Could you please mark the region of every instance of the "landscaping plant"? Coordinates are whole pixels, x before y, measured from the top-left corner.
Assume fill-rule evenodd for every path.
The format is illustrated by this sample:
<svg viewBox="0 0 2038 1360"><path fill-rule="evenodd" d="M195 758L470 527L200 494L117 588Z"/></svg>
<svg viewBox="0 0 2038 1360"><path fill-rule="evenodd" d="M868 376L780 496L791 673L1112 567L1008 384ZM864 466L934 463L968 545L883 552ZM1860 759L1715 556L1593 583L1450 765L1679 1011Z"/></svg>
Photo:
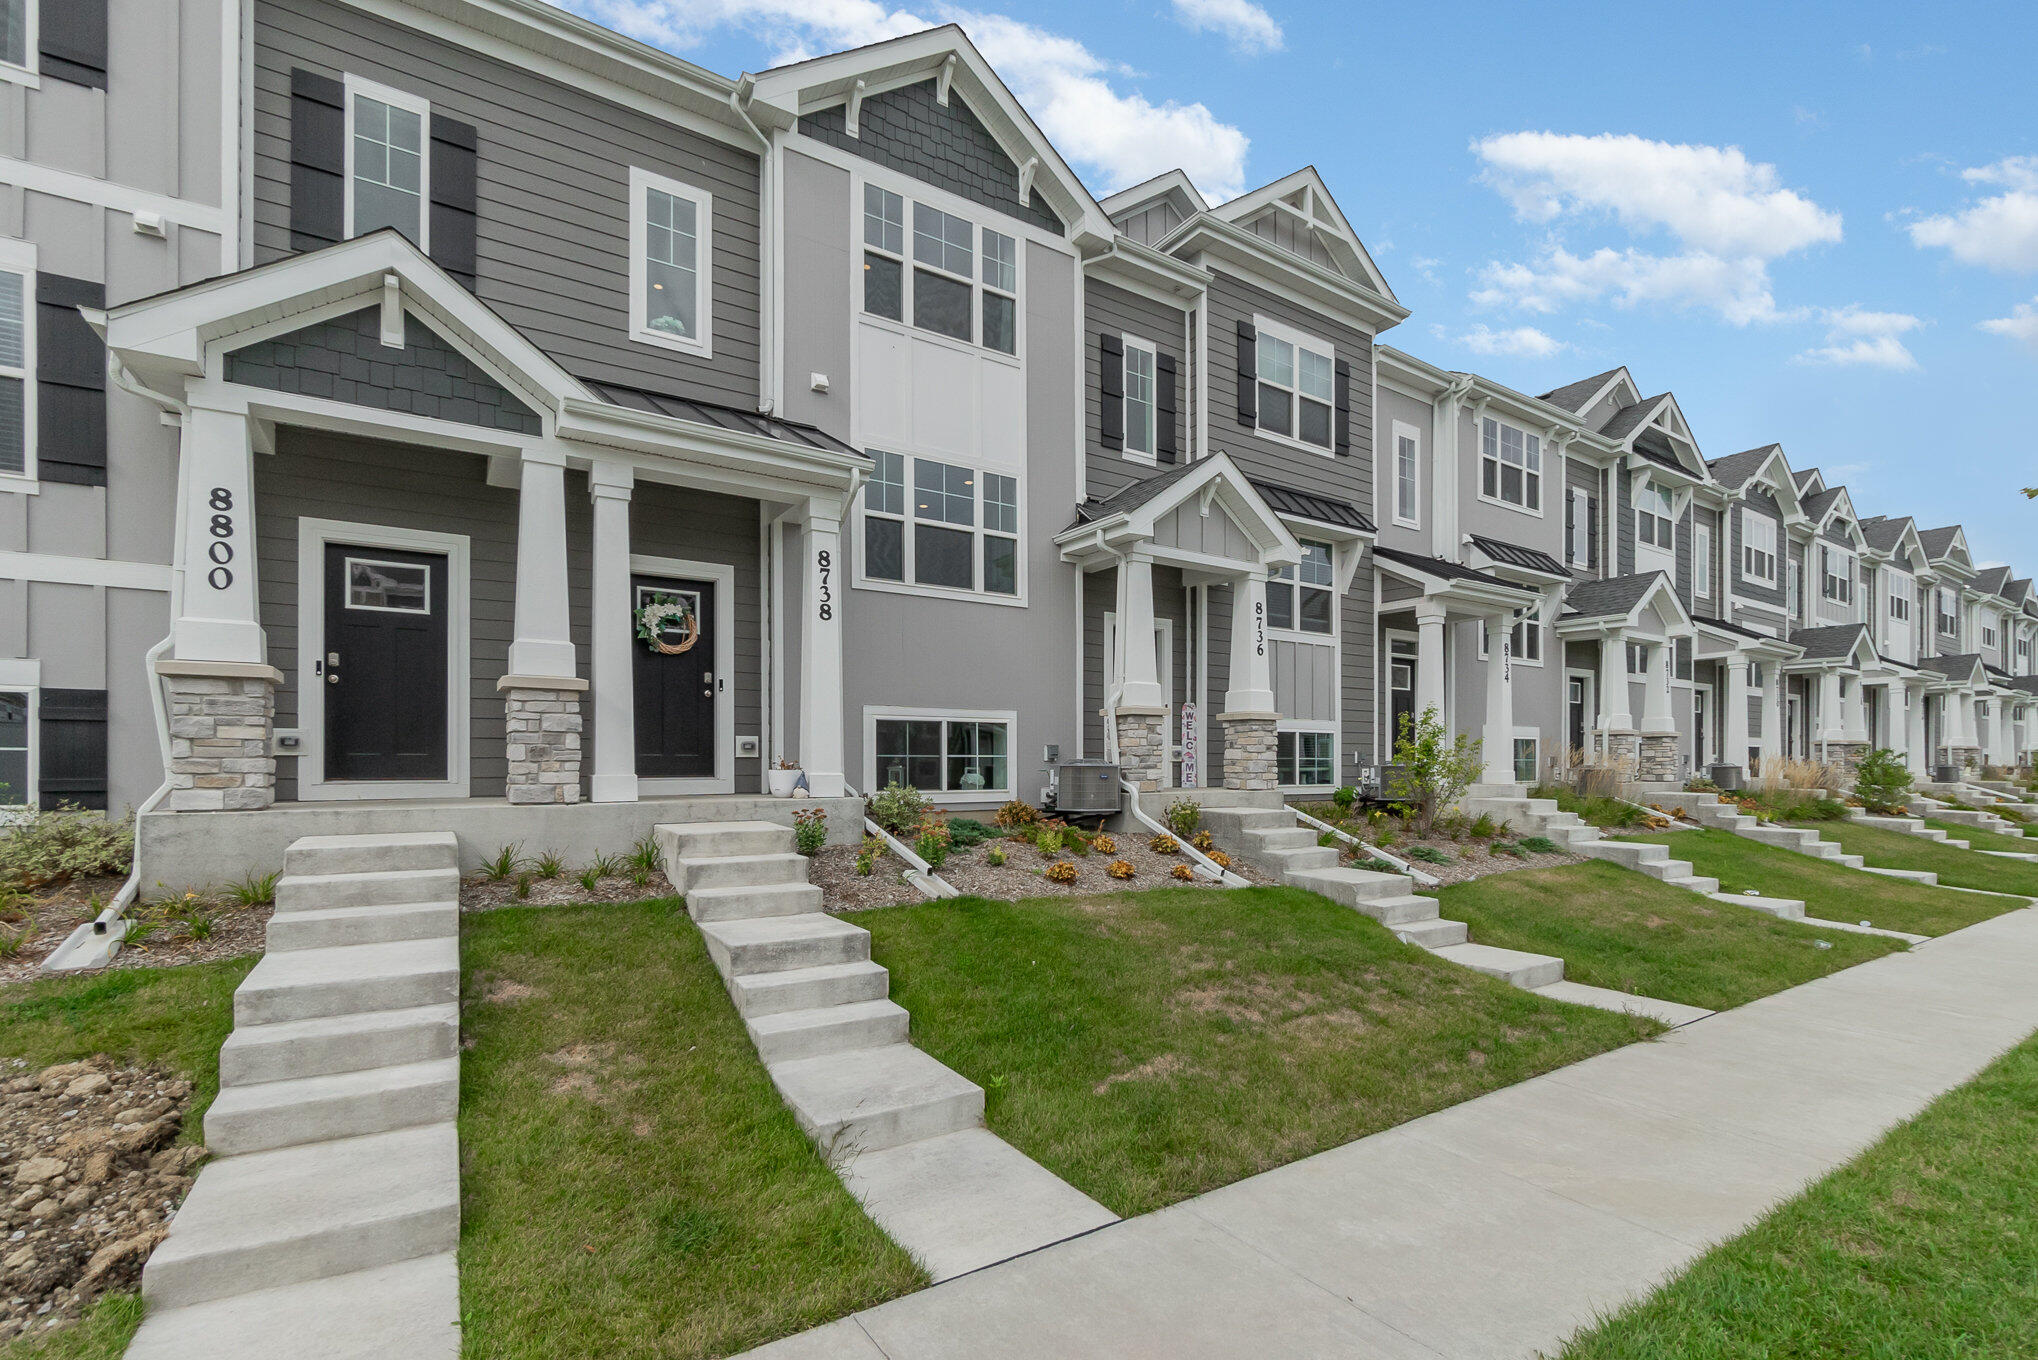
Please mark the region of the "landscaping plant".
<svg viewBox="0 0 2038 1360"><path fill-rule="evenodd" d="M1389 794L1410 806L1413 829L1417 835L1429 835L1440 811L1455 802L1478 778L1482 770L1481 741L1466 734L1451 736L1433 704L1418 717L1404 714L1393 757L1398 770Z"/></svg>
<svg viewBox="0 0 2038 1360"><path fill-rule="evenodd" d="M1233 863L1232 858L1226 853L1220 850L1210 850L1206 857L1214 864L1222 869L1230 869Z"/></svg>
<svg viewBox="0 0 2038 1360"><path fill-rule="evenodd" d="M1214 835L1205 829L1197 831L1191 839L1190 843L1199 851L1207 853L1215 848Z"/></svg>
<svg viewBox="0 0 2038 1360"><path fill-rule="evenodd" d="M1148 843L1149 849L1158 854L1167 855L1173 855L1179 853L1180 846L1175 837L1161 832L1151 837Z"/></svg>
<svg viewBox="0 0 2038 1360"><path fill-rule="evenodd" d="M482 876L491 881L507 880L515 876L521 861L521 841L501 847L496 854L483 862L481 868Z"/></svg>
<svg viewBox="0 0 2038 1360"><path fill-rule="evenodd" d="M1008 830L1017 830L1033 826L1041 820L1040 813L1031 805L1020 800L1011 800L1000 807L994 816L994 822L998 827Z"/></svg>
<svg viewBox="0 0 2038 1360"><path fill-rule="evenodd" d="M820 808L804 808L795 810L793 815L796 848L800 854L811 857L819 853L826 843L827 835L827 812Z"/></svg>
<svg viewBox="0 0 2038 1360"><path fill-rule="evenodd" d="M1553 839L1539 835L1522 837L1517 843L1520 848L1533 853L1544 854L1560 853L1561 848Z"/></svg>
<svg viewBox="0 0 2038 1360"><path fill-rule="evenodd" d="M1174 879L1186 882L1194 881L1195 873L1188 864L1177 864L1171 868L1171 875Z"/></svg>
<svg viewBox="0 0 2038 1360"><path fill-rule="evenodd" d="M992 867L1003 867L1007 861L1007 853L1001 845L993 845L986 851L985 858L986 863Z"/></svg>
<svg viewBox="0 0 2038 1360"><path fill-rule="evenodd" d="M54 809L33 811L14 824L0 843L0 880L27 890L82 877L127 875L133 867L134 827L132 815L116 820L72 803L61 803Z"/></svg>
<svg viewBox="0 0 2038 1360"><path fill-rule="evenodd" d="M634 843L628 861L635 870L641 871L646 875L662 869L662 856L653 836L647 834ZM633 881L637 881L633 874Z"/></svg>
<svg viewBox="0 0 2038 1360"><path fill-rule="evenodd" d="M858 875L867 877L872 873L876 862L885 850L884 842L876 835L866 835L862 841L855 859L855 870Z"/></svg>
<svg viewBox="0 0 2038 1360"><path fill-rule="evenodd" d="M1408 857L1431 865L1448 865L1455 862L1452 856L1434 846L1416 845L1408 849Z"/></svg>
<svg viewBox="0 0 2038 1360"><path fill-rule="evenodd" d="M539 878L550 880L558 878L564 873L565 864L562 856L554 851L546 851L538 856L534 863L534 870Z"/></svg>
<svg viewBox="0 0 2038 1360"><path fill-rule="evenodd" d="M1060 884L1074 883L1079 877L1077 868L1073 863L1066 861L1057 861L1046 868L1043 875L1048 881Z"/></svg>
<svg viewBox="0 0 2038 1360"><path fill-rule="evenodd" d="M1901 757L1893 750L1878 748L1864 754L1857 768L1853 793L1870 812L1891 815L1905 812L1912 788L1913 776Z"/></svg>
<svg viewBox="0 0 2038 1360"><path fill-rule="evenodd" d="M1195 833L1201 822L1202 806L1196 801L1184 799L1170 803L1165 810L1163 819L1170 829L1185 839Z"/></svg>
<svg viewBox="0 0 2038 1360"><path fill-rule="evenodd" d="M927 820L932 809L926 798L918 789L894 781L868 799L868 815L888 832L896 836L906 835Z"/></svg>
<svg viewBox="0 0 2038 1360"><path fill-rule="evenodd" d="M1333 791L1332 800L1341 815L1348 815L1356 802L1358 790L1353 786L1340 786Z"/></svg>
<svg viewBox="0 0 2038 1360"><path fill-rule="evenodd" d="M1043 856L1051 858L1060 853L1063 846L1063 828L1057 824L1039 826L1032 837L1036 847Z"/></svg>
<svg viewBox="0 0 2038 1360"><path fill-rule="evenodd" d="M966 849L996 837L998 833L996 829L974 819L963 817L950 817L947 823L949 829L952 849Z"/></svg>
<svg viewBox="0 0 2038 1360"><path fill-rule="evenodd" d="M1115 838L1107 834L1100 833L1091 840L1091 847L1099 853L1108 854L1113 854L1117 852L1118 846Z"/></svg>
<svg viewBox="0 0 2038 1360"><path fill-rule="evenodd" d="M947 859L951 843L947 827L941 818L930 816L918 824L914 850L933 870L938 870Z"/></svg>
<svg viewBox="0 0 2038 1360"><path fill-rule="evenodd" d="M1114 879L1123 880L1129 880L1135 876L1135 867L1129 862L1121 859L1115 861L1107 867L1107 874ZM1176 867L1186 869L1186 865Z"/></svg>
<svg viewBox="0 0 2038 1360"><path fill-rule="evenodd" d="M227 889L225 894L239 907L252 908L273 902L277 884L280 878L280 872L272 872L265 875L249 875Z"/></svg>

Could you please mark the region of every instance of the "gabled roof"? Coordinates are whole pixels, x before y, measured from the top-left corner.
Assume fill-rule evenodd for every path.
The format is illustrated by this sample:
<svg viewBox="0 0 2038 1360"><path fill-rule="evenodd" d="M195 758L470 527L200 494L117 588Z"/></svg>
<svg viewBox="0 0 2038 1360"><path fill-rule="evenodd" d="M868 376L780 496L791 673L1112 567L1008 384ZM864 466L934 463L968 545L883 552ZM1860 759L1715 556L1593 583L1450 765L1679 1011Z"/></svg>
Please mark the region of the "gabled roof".
<svg viewBox="0 0 2038 1360"><path fill-rule="evenodd" d="M1708 461L1707 467L1716 482L1728 490L1737 492L1763 470L1765 463L1783 456L1780 444L1771 444Z"/></svg>
<svg viewBox="0 0 2038 1360"><path fill-rule="evenodd" d="M1619 442L1624 442L1647 423L1670 394L1662 393L1625 406L1614 412L1598 432L1607 438Z"/></svg>
<svg viewBox="0 0 2038 1360"><path fill-rule="evenodd" d="M1908 517L1893 518L1877 516L1859 521L1859 527L1868 546L1875 551L1893 553L1898 547L1908 529L1915 538L1914 522Z"/></svg>
<svg viewBox="0 0 2038 1360"><path fill-rule="evenodd" d="M1226 515L1247 544L1249 556L1226 554L1226 563L1249 562L1261 568L1300 562L1302 554L1298 541L1255 486L1244 477L1228 453L1220 451L1128 484L1105 497L1087 500L1078 506L1074 522L1054 536L1063 560L1091 570L1119 561L1127 551L1140 550L1160 560L1205 568L1215 561L1209 553L1179 548L1164 541L1166 517L1183 508Z"/></svg>
<svg viewBox="0 0 2038 1360"><path fill-rule="evenodd" d="M1558 621L1560 630L1567 624L1604 626L1608 621L1619 621L1629 627L1636 623L1644 606L1653 601L1670 611L1674 624L1685 629L1691 628L1691 617L1667 573L1656 570L1626 576L1582 581L1570 588L1564 602L1565 611Z"/></svg>
<svg viewBox="0 0 2038 1360"><path fill-rule="evenodd" d="M1627 372L1623 366L1565 385L1540 395L1541 399L1576 414L1593 404L1606 389Z"/></svg>
<svg viewBox="0 0 2038 1360"><path fill-rule="evenodd" d="M1803 649L1802 660L1809 661L1848 660L1859 646L1868 646L1870 655L1874 655L1866 623L1855 622L1795 630L1789 634L1789 641Z"/></svg>
<svg viewBox="0 0 2038 1360"><path fill-rule="evenodd" d="M1922 659L1920 665L1922 669L1932 671L1957 681L1979 682L1986 679L1980 655L1975 653L1927 657Z"/></svg>
<svg viewBox="0 0 2038 1360"><path fill-rule="evenodd" d="M1930 560L1936 562L1950 558L1956 551L1963 560L1967 555L1967 547L1962 526L1955 525L1929 529L1920 529L1919 534L1920 542Z"/></svg>
<svg viewBox="0 0 2038 1360"><path fill-rule="evenodd" d="M1289 214L1299 228L1309 231L1337 263L1341 272L1395 303L1399 301L1337 203L1313 164L1209 210L1212 216L1245 227L1269 212Z"/></svg>
<svg viewBox="0 0 2038 1360"><path fill-rule="evenodd" d="M1818 468L1811 468L1798 471L1793 474L1796 487L1803 494L1809 494L1824 487L1824 482Z"/></svg>
<svg viewBox="0 0 2038 1360"><path fill-rule="evenodd" d="M1831 488L1810 493L1803 498L1802 507L1806 516L1816 524L1823 524L1827 511L1832 508L1844 493L1844 488Z"/></svg>
<svg viewBox="0 0 2038 1360"><path fill-rule="evenodd" d="M1990 593L2001 593L2009 581L2011 568L2006 564L1978 569L1973 582L1978 590Z"/></svg>
<svg viewBox="0 0 2038 1360"><path fill-rule="evenodd" d="M2009 581L2003 586L2000 592L2007 600L2020 605L2030 601L2032 597L2032 578L2017 578Z"/></svg>
<svg viewBox="0 0 2038 1360"><path fill-rule="evenodd" d="M1152 500L1198 470L1197 462L1185 461L1174 468L1126 484L1102 497L1090 497L1076 506L1077 523L1091 522L1109 515L1129 513Z"/></svg>
<svg viewBox="0 0 2038 1360"><path fill-rule="evenodd" d="M1101 200L1101 205L1107 214L1114 219L1163 199L1171 203L1180 217L1187 219L1208 210L1208 202L1183 170L1171 169L1143 182L1118 191Z"/></svg>
<svg viewBox="0 0 2038 1360"><path fill-rule="evenodd" d="M2002 688L2018 691L2025 694L2038 695L2038 676L2020 676L2003 682Z"/></svg>

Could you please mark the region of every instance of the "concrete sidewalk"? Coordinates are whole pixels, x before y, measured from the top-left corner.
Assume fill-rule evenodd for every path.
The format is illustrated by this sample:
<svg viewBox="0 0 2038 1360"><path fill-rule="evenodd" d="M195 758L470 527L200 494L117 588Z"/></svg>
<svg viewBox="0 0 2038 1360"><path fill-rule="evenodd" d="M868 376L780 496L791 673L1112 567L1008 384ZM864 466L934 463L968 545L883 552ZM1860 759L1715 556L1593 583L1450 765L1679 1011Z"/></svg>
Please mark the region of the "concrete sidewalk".
<svg viewBox="0 0 2038 1360"><path fill-rule="evenodd" d="M1549 1074L1149 1215L1023 1256L749 1353L756 1360L945 1360L949 1357L1331 1357L1525 1360L1539 1350L1553 1352L1596 1313L1648 1292L1699 1254L1858 1152L2038 1028L2038 910L2028 908Z"/></svg>

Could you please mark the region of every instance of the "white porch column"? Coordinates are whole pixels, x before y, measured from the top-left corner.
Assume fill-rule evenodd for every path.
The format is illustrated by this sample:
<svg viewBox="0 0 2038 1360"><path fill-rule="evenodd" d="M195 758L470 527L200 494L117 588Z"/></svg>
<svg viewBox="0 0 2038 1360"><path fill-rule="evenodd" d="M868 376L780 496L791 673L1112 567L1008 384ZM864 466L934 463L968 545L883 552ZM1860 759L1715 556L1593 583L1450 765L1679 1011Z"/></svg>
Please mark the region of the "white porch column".
<svg viewBox="0 0 2038 1360"><path fill-rule="evenodd" d="M1851 692L1842 700L1842 739L1851 743L1868 743L1872 739L1867 730L1865 695L1865 681L1858 675L1852 677Z"/></svg>
<svg viewBox="0 0 2038 1360"><path fill-rule="evenodd" d="M1486 710L1482 746L1484 761L1483 781L1489 784L1509 784L1515 782L1513 763L1514 731L1514 709L1512 685L1512 639L1513 613L1509 611L1493 615L1486 621L1489 632L1489 656L1486 680Z"/></svg>
<svg viewBox="0 0 2038 1360"><path fill-rule="evenodd" d="M1949 746L1971 748L1976 744L1977 726L1974 710L1974 697L1971 692L1958 692L1953 697L1953 720L1950 725Z"/></svg>
<svg viewBox="0 0 2038 1360"><path fill-rule="evenodd" d="M633 593L630 587L630 501L634 476L630 468L597 463L590 473L590 491L593 504L592 543L592 710L595 722L591 800L595 802L633 802L638 797L635 767L634 716Z"/></svg>
<svg viewBox="0 0 2038 1360"><path fill-rule="evenodd" d="M1224 702L1225 713L1270 715L1275 712L1269 651L1266 639L1265 575L1257 572L1232 583L1233 608L1229 684ZM1150 575L1146 592L1148 603L1146 634L1148 659L1153 659Z"/></svg>
<svg viewBox="0 0 2038 1360"><path fill-rule="evenodd" d="M1929 778L1933 759L1927 736L1926 711L1927 696L1923 688L1905 685L1901 691L1906 704L1903 717L1906 766L1917 780ZM1892 698L1899 690L1892 686Z"/></svg>
<svg viewBox="0 0 2038 1360"><path fill-rule="evenodd" d="M1840 692L1840 677L1838 671L1830 669L1821 673L1819 683L1818 741L1823 744L1843 740L1845 731Z"/></svg>
<svg viewBox="0 0 2038 1360"><path fill-rule="evenodd" d="M528 447L522 455L514 613L514 637L508 657L509 672L516 677L575 678L578 672L569 621L564 477L566 462L564 451L552 443Z"/></svg>
<svg viewBox="0 0 2038 1360"><path fill-rule="evenodd" d="M1724 664L1723 702L1725 706L1723 729L1723 763L1740 767L1745 772L1749 762L1750 735L1749 712L1748 661L1744 655L1737 653L1728 657Z"/></svg>
<svg viewBox="0 0 2038 1360"><path fill-rule="evenodd" d="M1646 735L1675 735L1678 730L1671 703L1671 680L1675 665L1676 651L1674 641L1666 640L1650 644L1649 662L1645 672L1645 708L1641 729Z"/></svg>
<svg viewBox="0 0 2038 1360"><path fill-rule="evenodd" d="M238 410L199 404L202 398L194 398L181 435L184 504L176 555L184 570L181 595L173 625L174 655L178 660L257 664L265 662L265 640L259 621L253 504L253 453L245 405Z"/></svg>
<svg viewBox="0 0 2038 1360"><path fill-rule="evenodd" d="M845 699L842 625L841 518L843 506L835 501L810 500L805 521L806 574L801 621L801 762L814 797L842 796L847 770L843 713Z"/></svg>
<svg viewBox="0 0 2038 1360"><path fill-rule="evenodd" d="M1626 645L1624 637L1610 634L1602 637L1600 643L1599 725L1603 734L1633 730L1633 721L1629 710L1630 694L1626 665Z"/></svg>
<svg viewBox="0 0 2038 1360"><path fill-rule="evenodd" d="M1424 601L1416 607L1418 643L1415 704L1418 723L1425 712L1434 709L1439 720L1444 719L1445 695L1445 608L1440 602ZM1401 733L1395 732L1391 738L1398 743Z"/></svg>
<svg viewBox="0 0 2038 1360"><path fill-rule="evenodd" d="M1759 741L1760 756L1764 764L1782 758L1787 747L1785 729L1787 710L1785 701L1786 679L1780 661L1772 660L1764 663L1761 734Z"/></svg>
<svg viewBox="0 0 2038 1360"><path fill-rule="evenodd" d="M1141 709L1165 709L1169 698L1160 686L1156 646L1152 559L1136 554L1120 562L1117 586L1117 642L1120 685L1119 707ZM1234 659L1236 655L1238 633L1234 625ZM1235 600L1244 592L1234 587ZM1232 681L1237 684L1236 659Z"/></svg>

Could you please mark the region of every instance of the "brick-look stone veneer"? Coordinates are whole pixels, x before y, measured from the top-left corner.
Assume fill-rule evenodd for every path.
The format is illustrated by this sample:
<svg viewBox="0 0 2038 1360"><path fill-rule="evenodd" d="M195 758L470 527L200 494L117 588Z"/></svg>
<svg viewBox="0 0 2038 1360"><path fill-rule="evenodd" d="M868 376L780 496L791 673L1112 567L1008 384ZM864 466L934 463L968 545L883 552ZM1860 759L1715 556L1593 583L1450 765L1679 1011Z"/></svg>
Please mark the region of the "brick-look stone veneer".
<svg viewBox="0 0 2038 1360"><path fill-rule="evenodd" d="M1115 712L1118 759L1122 778L1142 791L1153 791L1165 786L1168 754L1165 737L1166 717L1165 712L1134 709L1120 709Z"/></svg>
<svg viewBox="0 0 2038 1360"><path fill-rule="evenodd" d="M505 703L507 779L506 795L511 804L577 803L580 799L581 739L583 725L579 690L509 684L502 687Z"/></svg>
<svg viewBox="0 0 2038 1360"><path fill-rule="evenodd" d="M1679 777L1678 735L1674 734L1650 734L1639 737L1638 777L1641 781L1653 783L1676 782Z"/></svg>
<svg viewBox="0 0 2038 1360"><path fill-rule="evenodd" d="M1632 732L1612 732L1604 734L1605 748L1608 763L1618 770L1631 771L1636 770L1638 755L1638 736Z"/></svg>
<svg viewBox="0 0 2038 1360"><path fill-rule="evenodd" d="M170 733L169 809L175 811L258 810L274 804L276 761L269 749L274 729L274 680L251 676L164 674Z"/></svg>
<svg viewBox="0 0 2038 1360"><path fill-rule="evenodd" d="M1866 742L1839 741L1827 743L1826 762L1840 772L1842 790L1851 790L1856 782L1860 763L1872 747Z"/></svg>
<svg viewBox="0 0 2038 1360"><path fill-rule="evenodd" d="M1228 789L1253 790L1273 790L1279 788L1277 754L1276 718L1268 717L1219 715L1223 733L1223 786Z"/></svg>
<svg viewBox="0 0 2038 1360"><path fill-rule="evenodd" d="M1959 766L1961 769L1970 771L1979 770L1983 763L1982 748L1974 746L1951 747L1949 763Z"/></svg>

